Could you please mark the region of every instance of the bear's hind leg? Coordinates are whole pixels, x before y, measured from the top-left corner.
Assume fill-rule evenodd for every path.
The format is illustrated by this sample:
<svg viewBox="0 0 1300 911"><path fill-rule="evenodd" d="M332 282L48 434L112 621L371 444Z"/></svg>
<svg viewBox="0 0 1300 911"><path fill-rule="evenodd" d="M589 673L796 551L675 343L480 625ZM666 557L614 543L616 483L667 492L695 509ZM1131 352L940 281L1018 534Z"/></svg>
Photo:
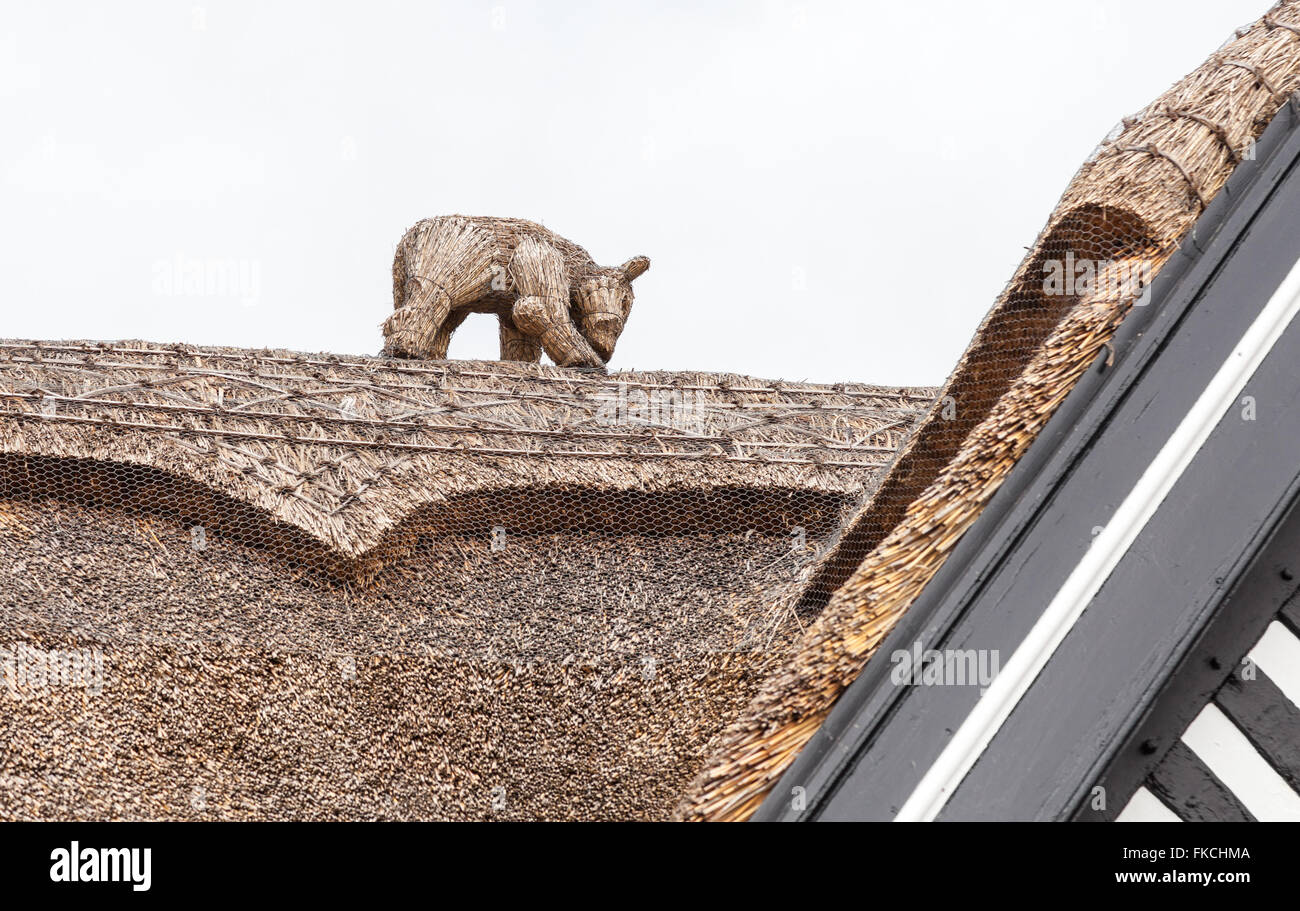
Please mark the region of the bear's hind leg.
<svg viewBox="0 0 1300 911"><path fill-rule="evenodd" d="M541 358L541 346L536 338L526 335L515 326L510 314L501 314L499 318L500 358L504 361L514 361L539 363Z"/></svg>
<svg viewBox="0 0 1300 911"><path fill-rule="evenodd" d="M468 311L462 310L453 310L435 334L431 347L429 358L437 360L446 359L451 338L456 329L462 324L468 315Z"/></svg>
<svg viewBox="0 0 1300 911"><path fill-rule="evenodd" d="M451 312L453 301L444 289L413 276L408 281L408 288L403 304L392 312L382 326L385 338L384 355L413 358L445 357L445 344L443 356L434 354L443 326Z"/></svg>

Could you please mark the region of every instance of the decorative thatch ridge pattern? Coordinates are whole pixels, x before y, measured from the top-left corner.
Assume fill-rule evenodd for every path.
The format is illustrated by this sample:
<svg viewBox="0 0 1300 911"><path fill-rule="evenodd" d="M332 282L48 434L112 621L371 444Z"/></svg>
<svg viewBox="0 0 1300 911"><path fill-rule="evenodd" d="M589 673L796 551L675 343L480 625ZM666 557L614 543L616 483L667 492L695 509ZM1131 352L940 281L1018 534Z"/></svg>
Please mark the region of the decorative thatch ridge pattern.
<svg viewBox="0 0 1300 911"><path fill-rule="evenodd" d="M538 362L543 349L557 365L596 368L608 361L623 330L633 302L632 281L649 269L649 258L637 256L618 267L598 267L585 249L533 222L517 219L453 215L422 220L408 230L399 242L393 264L394 312L384 324L386 355L430 359L445 359L452 334L470 312L496 313L500 321L501 359Z"/></svg>
<svg viewBox="0 0 1300 911"><path fill-rule="evenodd" d="M825 609L799 642L793 662L766 681L753 703L720 737L712 758L677 811L682 818L722 820L748 819L825 718L836 701L938 568L1077 381L1106 345L1136 296L1137 287L1124 278L1136 270L1146 281L1159 270L1276 113L1300 84L1300 0L1288 0L1236 35L1200 67L1139 113L1123 121L1079 171L1018 271L991 310L927 416L878 489L870 495L838 543L821 562L803 597L814 604L833 591ZM1066 258L1096 263L1097 282L1075 293L1048 295L1043 275Z"/></svg>
<svg viewBox="0 0 1300 911"><path fill-rule="evenodd" d="M42 342L0 340L0 454L144 466L199 485L253 508L346 559L361 556L415 512L458 496L513 489L557 488L648 493L753 488L855 495L872 486L927 405L934 390L771 382L727 375L695 373L597 374L555 367L491 362L429 362L144 343ZM78 470L64 475L71 487L96 473Z"/></svg>

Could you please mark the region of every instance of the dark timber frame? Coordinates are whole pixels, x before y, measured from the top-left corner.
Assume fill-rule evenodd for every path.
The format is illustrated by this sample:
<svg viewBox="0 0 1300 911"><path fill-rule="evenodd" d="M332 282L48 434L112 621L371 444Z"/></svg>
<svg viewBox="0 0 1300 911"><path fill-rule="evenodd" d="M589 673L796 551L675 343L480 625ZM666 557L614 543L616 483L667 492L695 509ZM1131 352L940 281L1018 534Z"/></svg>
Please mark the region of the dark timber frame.
<svg viewBox="0 0 1300 911"><path fill-rule="evenodd" d="M1117 751L1100 783L1108 797L1104 810L1095 808L1086 799L1073 817L1079 821L1111 821L1143 782L1167 804L1177 803L1176 812L1189 821L1248 821L1254 818L1178 739L1204 706L1213 701L1244 730L1277 772L1295 789L1300 789L1300 714L1258 667L1249 686L1242 686L1239 675L1243 659L1271 621L1279 620L1300 636L1300 504L1294 502L1277 532L1260 552L1176 670L1162 692L1147 707L1143 719ZM1195 793L1197 800L1178 802L1178 796Z"/></svg>
<svg viewBox="0 0 1300 911"><path fill-rule="evenodd" d="M761 820L893 819L980 698L976 686L905 686L892 683L890 655L922 643L925 649L994 650L1008 660L1118 507L1300 258L1300 111L1285 105L1256 145L1256 158L1242 163L1156 279L1147 306L1135 308L1117 332L1113 366L1100 356L930 583L754 816ZM1036 678L943 805L938 820L1112 818L1175 743L1184 726L1227 679L1240 657L1300 586L1300 367L1300 318L1284 330L1242 392L1253 399L1257 419L1245 420L1237 405L1222 418ZM1108 810L1098 813L1085 808L1093 788L1105 780Z"/></svg>

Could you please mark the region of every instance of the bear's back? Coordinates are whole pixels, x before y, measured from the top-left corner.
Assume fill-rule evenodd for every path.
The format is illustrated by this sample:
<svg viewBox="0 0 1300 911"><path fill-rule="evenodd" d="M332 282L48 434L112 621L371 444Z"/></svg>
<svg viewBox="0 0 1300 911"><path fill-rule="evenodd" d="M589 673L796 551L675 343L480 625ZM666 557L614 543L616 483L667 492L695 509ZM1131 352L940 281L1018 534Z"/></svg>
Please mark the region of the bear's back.
<svg viewBox="0 0 1300 911"><path fill-rule="evenodd" d="M423 237L442 233L447 229L475 239L474 247L491 249L493 262L506 267L519 243L527 237L549 244L560 253L565 263L566 277L572 282L589 274L597 268L588 251L537 223L523 219L483 216L446 215L422 220L408 230L397 248L399 258Z"/></svg>

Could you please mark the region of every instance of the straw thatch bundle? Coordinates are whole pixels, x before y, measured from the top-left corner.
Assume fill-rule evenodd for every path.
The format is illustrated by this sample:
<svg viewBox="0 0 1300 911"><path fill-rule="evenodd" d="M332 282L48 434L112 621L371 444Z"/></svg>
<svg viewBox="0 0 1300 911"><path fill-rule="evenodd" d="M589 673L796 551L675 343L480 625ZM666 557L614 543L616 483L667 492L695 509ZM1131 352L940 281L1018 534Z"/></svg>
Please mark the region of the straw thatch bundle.
<svg viewBox="0 0 1300 911"><path fill-rule="evenodd" d="M611 357L634 301L630 283L649 268L649 259L638 256L615 268L598 267L585 250L536 223L518 219L470 217L455 215L422 220L406 232L398 245L393 265L394 312L384 324L385 353L396 356L435 359L445 359L452 334L470 312L496 313L500 321L501 359L538 362L542 350L559 366L601 367Z"/></svg>
<svg viewBox="0 0 1300 911"><path fill-rule="evenodd" d="M1140 284L1126 279L1136 271L1146 279L1157 272L1275 114L1300 84L1300 2L1289 0L1237 34L1199 68L1114 131L1077 174L1028 255L985 320L927 416L878 489L867 496L847 530L817 567L799 602L808 607L827 606L798 643L793 660L765 683L756 699L720 738L711 759L677 812L690 819L745 819L753 812L905 610L931 578L1066 395L1105 346L1135 298ZM1098 282L1066 294L1050 295L1043 277L1066 258L1095 263Z"/></svg>
<svg viewBox="0 0 1300 911"><path fill-rule="evenodd" d="M781 383L702 373L595 374L526 364L417 361L150 344L0 341L0 738L0 818L665 818L703 758L707 744L775 669L807 617L772 603L791 604L815 553L874 482L929 402L933 390ZM54 680L92 653L103 677L94 688Z"/></svg>

